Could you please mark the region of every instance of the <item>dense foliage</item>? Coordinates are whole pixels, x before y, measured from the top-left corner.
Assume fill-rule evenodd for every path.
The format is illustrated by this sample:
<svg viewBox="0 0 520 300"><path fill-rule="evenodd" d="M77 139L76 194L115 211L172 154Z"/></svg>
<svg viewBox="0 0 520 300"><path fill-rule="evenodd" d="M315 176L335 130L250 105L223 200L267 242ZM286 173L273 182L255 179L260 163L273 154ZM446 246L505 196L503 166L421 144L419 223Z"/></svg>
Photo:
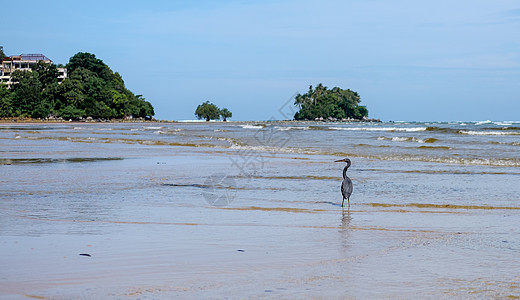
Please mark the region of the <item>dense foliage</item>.
<svg viewBox="0 0 520 300"><path fill-rule="evenodd" d="M224 108L220 110L220 116L222 117L223 121L227 121L227 118L231 118L232 116L232 112L227 109L228 108Z"/></svg>
<svg viewBox="0 0 520 300"><path fill-rule="evenodd" d="M337 87L330 89L320 83L314 88L310 85L308 92L302 95L298 94L295 98L295 103L299 108L294 117L297 120L314 120L317 118L330 119L328 118L339 119L349 118L356 119L362 119L368 116L368 109L364 106L360 106L360 97L358 93L351 90L350 89L344 90Z"/></svg>
<svg viewBox="0 0 520 300"><path fill-rule="evenodd" d="M228 118L232 117L232 112L227 109L227 108L220 109L214 104L207 101L197 106L199 107L196 108L195 114L198 119L204 119L207 121L220 119L218 118L222 117L223 121L227 121L227 117Z"/></svg>
<svg viewBox="0 0 520 300"><path fill-rule="evenodd" d="M153 106L140 95L135 95L125 87L124 82L120 74L111 70L102 60L96 58L94 54L80 52L73 56L66 66L68 77L58 84L59 73L55 64L47 64L41 61L30 71L14 71L11 78L15 83L9 91L5 86L0 86L0 117L21 117L46 118L50 116L74 119L89 117L103 119L134 117L151 118L154 114Z"/></svg>

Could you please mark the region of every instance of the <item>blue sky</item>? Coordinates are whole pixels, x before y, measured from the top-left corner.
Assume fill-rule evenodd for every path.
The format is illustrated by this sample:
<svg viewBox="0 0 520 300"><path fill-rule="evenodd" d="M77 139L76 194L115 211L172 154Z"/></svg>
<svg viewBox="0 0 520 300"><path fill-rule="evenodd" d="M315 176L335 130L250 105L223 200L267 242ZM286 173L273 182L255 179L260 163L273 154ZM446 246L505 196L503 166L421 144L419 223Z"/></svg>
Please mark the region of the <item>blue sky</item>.
<svg viewBox="0 0 520 300"><path fill-rule="evenodd" d="M361 94L363 104L369 108L369 116L384 120L427 121L520 120L520 3L516 0L438 0L434 1L390 0L257 1L34 1L23 1L21 9L3 13L0 40L6 54L43 53L56 62L65 64L76 52L91 52L122 75L128 88L137 94L141 94L155 106L157 118L169 120L194 119L194 111L197 105L207 100L233 111L233 120L264 120L283 117L278 110L297 92L305 92L309 85L323 84L329 87L349 88Z"/></svg>

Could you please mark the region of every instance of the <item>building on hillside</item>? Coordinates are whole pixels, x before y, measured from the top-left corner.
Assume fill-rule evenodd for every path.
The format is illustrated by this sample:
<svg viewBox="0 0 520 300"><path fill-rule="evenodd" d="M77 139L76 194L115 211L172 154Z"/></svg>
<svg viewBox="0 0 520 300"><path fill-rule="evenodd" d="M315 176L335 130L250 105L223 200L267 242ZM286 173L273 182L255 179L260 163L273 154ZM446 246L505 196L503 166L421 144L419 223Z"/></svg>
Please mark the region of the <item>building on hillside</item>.
<svg viewBox="0 0 520 300"><path fill-rule="evenodd" d="M20 54L22 55L17 55L6 57L3 59L0 65L0 83L6 84L9 89L13 83L11 76L15 70L27 71L31 71L33 66L34 66L40 61L50 64L54 63L49 58L42 54ZM59 73L58 82L61 83L67 76L67 72L66 68L57 68Z"/></svg>

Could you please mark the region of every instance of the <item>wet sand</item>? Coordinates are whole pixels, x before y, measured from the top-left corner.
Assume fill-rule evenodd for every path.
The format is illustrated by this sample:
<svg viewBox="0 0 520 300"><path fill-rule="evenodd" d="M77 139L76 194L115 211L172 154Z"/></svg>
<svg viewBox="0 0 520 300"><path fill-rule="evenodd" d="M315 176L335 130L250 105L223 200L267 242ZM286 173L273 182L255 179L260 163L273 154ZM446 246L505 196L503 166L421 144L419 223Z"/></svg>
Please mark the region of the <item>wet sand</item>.
<svg viewBox="0 0 520 300"><path fill-rule="evenodd" d="M342 165L331 163L331 156L263 153L265 160L260 170L250 177L239 173L233 162L242 158L233 149L116 143L74 143L58 141L68 146L47 161L24 161L13 158L12 163L1 165L0 194L0 299L132 299L207 298L214 299L283 298L355 299L374 298L442 298L471 299L520 297L519 222L520 208L507 201L484 203L476 201L477 194L464 191L466 179L476 186L483 186L498 175L459 174L457 178L425 172L419 175L409 172L396 172L389 178L383 170L399 170L403 162L384 162L358 158L349 172L355 185L351 208L341 208L340 182ZM28 153L43 153L56 145L34 144L29 140L16 147L25 159L29 159ZM495 191L490 195L507 195L518 192L513 176L496 178L510 190ZM233 180L214 183L208 176L220 174ZM443 183L442 197L427 193ZM226 199L228 205L213 205L215 199ZM424 184L426 192L416 189ZM381 188L385 182L393 186Z"/></svg>

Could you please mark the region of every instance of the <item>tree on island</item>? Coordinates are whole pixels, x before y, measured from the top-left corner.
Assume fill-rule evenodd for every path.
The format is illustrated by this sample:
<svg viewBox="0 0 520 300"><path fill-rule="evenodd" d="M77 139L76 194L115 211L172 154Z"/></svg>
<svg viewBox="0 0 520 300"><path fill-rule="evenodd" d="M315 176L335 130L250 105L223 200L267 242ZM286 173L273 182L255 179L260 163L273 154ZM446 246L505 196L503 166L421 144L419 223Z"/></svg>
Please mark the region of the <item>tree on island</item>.
<svg viewBox="0 0 520 300"><path fill-rule="evenodd" d="M227 118L231 118L232 116L232 112L227 109L228 108L224 108L220 110L220 115L225 123L226 120L227 122Z"/></svg>
<svg viewBox="0 0 520 300"><path fill-rule="evenodd" d="M119 119L131 117L151 119L154 114L154 107L140 95L135 95L127 89L120 74L111 70L104 62L93 54L80 52L70 58L67 68L68 77L58 84L58 77L57 66L40 61L29 71L13 71L12 79L15 83L10 90L0 85L0 117L22 117L45 118L51 116L69 119L76 119L90 117L97 119Z"/></svg>
<svg viewBox="0 0 520 300"><path fill-rule="evenodd" d="M360 106L359 103L361 102L359 94L349 89L345 90L338 87L330 89L320 83L315 88L311 85L307 93L296 95L294 104L299 107L299 111L295 113L294 120L314 120L317 118L329 119L328 118L340 119L349 118L360 120L368 116L368 109L364 106Z"/></svg>
<svg viewBox="0 0 520 300"><path fill-rule="evenodd" d="M201 104L196 108L195 115L200 121L200 119L204 119L207 121L220 119L218 118L222 117L223 121L227 121L227 118L231 118L233 113L226 108L220 109L214 104L207 101Z"/></svg>
<svg viewBox="0 0 520 300"><path fill-rule="evenodd" d="M196 115L198 119L205 119L206 121L215 120L220 118L220 111L218 107L208 101L206 101L198 106L195 112L195 116Z"/></svg>

